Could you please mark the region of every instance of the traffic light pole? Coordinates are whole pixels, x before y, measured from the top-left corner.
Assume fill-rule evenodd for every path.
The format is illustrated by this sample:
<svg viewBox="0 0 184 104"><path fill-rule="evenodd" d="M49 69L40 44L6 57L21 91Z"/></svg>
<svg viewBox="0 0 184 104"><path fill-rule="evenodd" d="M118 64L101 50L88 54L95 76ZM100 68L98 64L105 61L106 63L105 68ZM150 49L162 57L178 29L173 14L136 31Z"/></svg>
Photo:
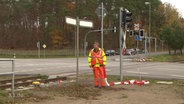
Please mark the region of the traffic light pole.
<svg viewBox="0 0 184 104"><path fill-rule="evenodd" d="M88 31L85 35L84 40L84 56L86 56L86 52L87 42L86 42L88 34L94 32L98 32L102 30L90 30L92 31Z"/></svg>
<svg viewBox="0 0 184 104"><path fill-rule="evenodd" d="M123 37L122 33L123 33L122 25L121 21L122 23L122 13L121 13L123 9L121 6L119 13L119 41L120 55L120 80L122 81L123 80L122 69L122 35Z"/></svg>
<svg viewBox="0 0 184 104"><path fill-rule="evenodd" d="M79 82L79 77L78 79L79 73L79 17L77 17L76 22L76 31L77 29L76 36L76 81L78 85Z"/></svg>
<svg viewBox="0 0 184 104"><path fill-rule="evenodd" d="M87 44L87 40L86 42L88 34L92 33L93 32L101 32L101 29L97 30L91 30L86 33L84 39L84 56L86 56L86 52ZM103 29L103 31L115 31L116 33L116 27L112 28L106 29Z"/></svg>

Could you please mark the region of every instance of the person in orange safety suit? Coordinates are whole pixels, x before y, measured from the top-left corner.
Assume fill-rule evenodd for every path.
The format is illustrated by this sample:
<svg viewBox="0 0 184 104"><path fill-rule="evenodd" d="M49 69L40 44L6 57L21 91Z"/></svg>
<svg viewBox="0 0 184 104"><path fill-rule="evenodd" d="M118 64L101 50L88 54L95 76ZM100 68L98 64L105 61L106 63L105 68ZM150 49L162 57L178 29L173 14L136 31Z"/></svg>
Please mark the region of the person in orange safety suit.
<svg viewBox="0 0 184 104"><path fill-rule="evenodd" d="M97 87L101 87L99 86L104 87L106 86L105 79L105 72L104 68L106 64L106 56L104 52L100 47L99 49L99 44L98 42L94 42L93 46L94 48L89 52L88 63L89 67L93 70L94 74L94 86Z"/></svg>

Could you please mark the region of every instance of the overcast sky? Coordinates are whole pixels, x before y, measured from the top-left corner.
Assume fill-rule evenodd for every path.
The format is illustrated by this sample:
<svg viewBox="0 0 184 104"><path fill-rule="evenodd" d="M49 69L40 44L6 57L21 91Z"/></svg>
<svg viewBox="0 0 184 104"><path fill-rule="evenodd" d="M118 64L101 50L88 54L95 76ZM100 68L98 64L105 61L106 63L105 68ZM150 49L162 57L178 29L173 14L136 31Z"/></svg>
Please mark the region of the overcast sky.
<svg viewBox="0 0 184 104"><path fill-rule="evenodd" d="M184 18L184 0L160 0L164 3L167 2L171 4L176 8L177 8L179 13L180 13L183 18Z"/></svg>

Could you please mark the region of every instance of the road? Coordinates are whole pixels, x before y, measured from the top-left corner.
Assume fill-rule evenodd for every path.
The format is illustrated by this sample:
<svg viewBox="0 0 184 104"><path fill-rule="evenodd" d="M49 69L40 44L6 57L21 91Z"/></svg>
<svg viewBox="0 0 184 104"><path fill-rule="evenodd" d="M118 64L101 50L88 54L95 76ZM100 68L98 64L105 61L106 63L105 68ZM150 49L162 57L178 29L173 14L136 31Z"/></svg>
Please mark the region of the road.
<svg viewBox="0 0 184 104"><path fill-rule="evenodd" d="M175 62L176 63L164 62L132 62L131 59L135 57L127 56L129 57L124 57L123 66L122 70L123 76L133 76L159 78L169 78L184 79L184 64ZM15 59L15 70L16 74L34 74L59 75L65 75L63 76L70 75L74 75L76 72L76 59L74 58L57 58L55 59ZM108 56L107 59L107 64L106 68L108 76L109 75L121 75L119 74L120 70L119 67L120 63L118 59L119 59L119 56ZM93 73L90 69L87 64L87 57L84 57L79 59L79 72L80 74L87 73ZM10 72L11 70L11 62L0 61L0 73Z"/></svg>

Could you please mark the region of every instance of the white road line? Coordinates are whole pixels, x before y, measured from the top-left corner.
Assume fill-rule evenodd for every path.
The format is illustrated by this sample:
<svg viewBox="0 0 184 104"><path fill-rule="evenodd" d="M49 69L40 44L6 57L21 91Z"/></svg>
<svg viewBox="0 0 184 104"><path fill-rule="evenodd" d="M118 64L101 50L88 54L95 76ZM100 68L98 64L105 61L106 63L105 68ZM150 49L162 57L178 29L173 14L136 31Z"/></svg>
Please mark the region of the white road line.
<svg viewBox="0 0 184 104"><path fill-rule="evenodd" d="M129 73L140 74L149 74L145 72L132 71L125 71Z"/></svg>
<svg viewBox="0 0 184 104"><path fill-rule="evenodd" d="M45 68L37 68L39 69L29 70L23 70L15 71L15 73L21 72L19 73L26 72L31 72L43 70Z"/></svg>
<svg viewBox="0 0 184 104"><path fill-rule="evenodd" d="M184 78L184 76L182 75L170 75L173 77L177 77Z"/></svg>
<svg viewBox="0 0 184 104"><path fill-rule="evenodd" d="M106 67L106 71L109 71L107 72L111 71L111 69L107 69Z"/></svg>

